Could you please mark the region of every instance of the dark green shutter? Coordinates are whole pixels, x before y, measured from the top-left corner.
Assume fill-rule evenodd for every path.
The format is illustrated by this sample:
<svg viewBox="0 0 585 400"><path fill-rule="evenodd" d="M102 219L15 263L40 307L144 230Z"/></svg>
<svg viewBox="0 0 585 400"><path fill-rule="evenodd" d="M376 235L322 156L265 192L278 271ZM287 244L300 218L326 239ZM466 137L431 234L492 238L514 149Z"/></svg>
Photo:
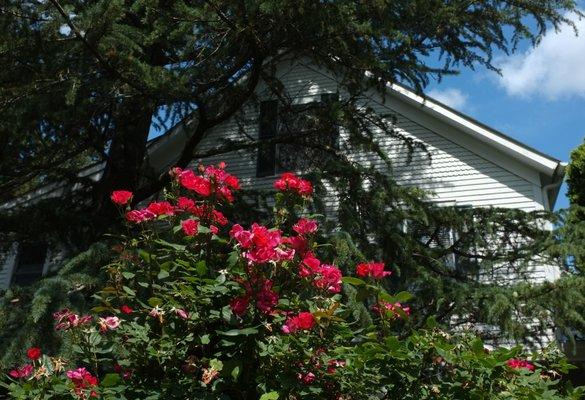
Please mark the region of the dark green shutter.
<svg viewBox="0 0 585 400"><path fill-rule="evenodd" d="M265 101L260 104L259 129L259 142L276 137L277 132L277 103L276 99L271 101ZM257 177L271 176L275 174L276 154L276 144L262 144L261 142L258 148L257 165Z"/></svg>
<svg viewBox="0 0 585 400"><path fill-rule="evenodd" d="M326 133L329 136L328 145L335 149L339 149L339 126L336 121L332 121L334 125L331 127L331 131ZM339 93L325 93L321 95L321 102L322 106L327 107L331 107L333 103L339 102Z"/></svg>

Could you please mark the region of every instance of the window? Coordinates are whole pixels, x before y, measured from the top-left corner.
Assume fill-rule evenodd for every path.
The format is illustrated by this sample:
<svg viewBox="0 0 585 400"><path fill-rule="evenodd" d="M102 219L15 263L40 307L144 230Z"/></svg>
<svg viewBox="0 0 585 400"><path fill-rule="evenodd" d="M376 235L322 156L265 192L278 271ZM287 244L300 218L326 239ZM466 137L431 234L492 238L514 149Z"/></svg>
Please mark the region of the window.
<svg viewBox="0 0 585 400"><path fill-rule="evenodd" d="M443 227L437 228L430 226L425 226L408 221L407 222L407 232L411 234L422 243L430 248L435 249L448 250L455 244L458 239L458 233L453 229L449 227ZM458 261L458 256L453 253L449 252L441 258L449 269L457 269Z"/></svg>
<svg viewBox="0 0 585 400"><path fill-rule="evenodd" d="M313 146L317 145L338 148L338 127L330 122L324 122L325 118L320 118L320 113L327 112L329 106L338 99L338 94L322 94L320 102L314 102L303 104L293 105L285 109L278 106L277 100L261 102L260 109L259 141L270 140L279 135L294 137L296 133L300 137L293 143L281 143L277 144L271 143L261 144L258 149L257 168L257 177L271 176L282 172L300 170L305 171L319 166L323 166L328 156L323 150ZM311 135L311 130L319 131L317 135ZM303 133L307 133L307 138L303 137Z"/></svg>
<svg viewBox="0 0 585 400"><path fill-rule="evenodd" d="M47 248L46 244L37 242L20 243L18 247L18 253L12 279L12 284L23 286L31 284L42 277L47 254Z"/></svg>

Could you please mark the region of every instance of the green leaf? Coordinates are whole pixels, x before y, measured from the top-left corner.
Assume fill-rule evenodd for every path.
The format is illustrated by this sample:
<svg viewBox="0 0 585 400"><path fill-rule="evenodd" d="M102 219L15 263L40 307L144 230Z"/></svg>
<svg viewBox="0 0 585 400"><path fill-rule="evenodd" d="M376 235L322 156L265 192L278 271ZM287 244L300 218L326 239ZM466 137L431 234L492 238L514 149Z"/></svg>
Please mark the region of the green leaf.
<svg viewBox="0 0 585 400"><path fill-rule="evenodd" d="M479 337L474 339L471 345L473 351L477 354L484 354L484 345L482 340Z"/></svg>
<svg viewBox="0 0 585 400"><path fill-rule="evenodd" d="M181 251L181 252L185 251L186 247L185 245L175 244L177 243L171 243L166 241L162 239L158 239L154 241L156 242L155 243L162 245L162 246L171 248L177 251Z"/></svg>
<svg viewBox="0 0 585 400"><path fill-rule="evenodd" d="M266 393L261 396L259 400L276 400L280 397L279 396L278 392L273 391L273 392Z"/></svg>
<svg viewBox="0 0 585 400"><path fill-rule="evenodd" d="M139 255L145 262L150 263L153 258L152 254L149 253L144 250L141 249L137 251Z"/></svg>
<svg viewBox="0 0 585 400"><path fill-rule="evenodd" d="M242 329L234 329L226 331L216 331L218 334L226 336L250 335L258 333L258 329L256 328L246 328Z"/></svg>
<svg viewBox="0 0 585 400"><path fill-rule="evenodd" d="M232 369L231 374L231 375L235 382L238 378L240 373L240 366L236 366Z"/></svg>
<svg viewBox="0 0 585 400"><path fill-rule="evenodd" d="M199 225L198 228L198 233L204 234L209 233L211 232L209 228L205 226L201 225Z"/></svg>
<svg viewBox="0 0 585 400"><path fill-rule="evenodd" d="M210 336L207 334L200 336L200 340L201 344L206 345L210 343Z"/></svg>
<svg viewBox="0 0 585 400"><path fill-rule="evenodd" d="M130 288L126 286L123 286L122 288L127 294L131 296L135 296L136 295L135 291Z"/></svg>
<svg viewBox="0 0 585 400"><path fill-rule="evenodd" d="M124 278L129 279L133 278L135 275L135 273L128 271L124 271L121 273Z"/></svg>
<svg viewBox="0 0 585 400"><path fill-rule="evenodd" d="M116 386L121 380L119 374L113 373L107 373L100 383L101 386L108 387Z"/></svg>
<svg viewBox="0 0 585 400"><path fill-rule="evenodd" d="M163 303L162 299L156 297L152 297L148 299L148 304L153 307L155 307Z"/></svg>
<svg viewBox="0 0 585 400"><path fill-rule="evenodd" d="M403 291L393 296L389 295L388 293L382 292L378 293L381 300L394 304L395 303L404 303L408 301L413 298L412 294Z"/></svg>
<svg viewBox="0 0 585 400"><path fill-rule="evenodd" d="M201 260L196 263L195 268L199 276L204 276L207 274L208 270L205 260Z"/></svg>
<svg viewBox="0 0 585 400"><path fill-rule="evenodd" d="M402 303L406 302L410 300L414 297L411 293L404 291L403 291L393 296L397 299L397 302L401 302Z"/></svg>
<svg viewBox="0 0 585 400"><path fill-rule="evenodd" d="M161 269L157 276L158 279L161 280L165 279L170 276L169 272L163 269Z"/></svg>
<svg viewBox="0 0 585 400"><path fill-rule="evenodd" d="M360 286L365 285L365 282L359 278L347 276L343 276L345 277L342 277L342 282L348 284L350 284L356 286Z"/></svg>
<svg viewBox="0 0 585 400"><path fill-rule="evenodd" d="M427 318L425 322L425 327L428 329L433 329L439 326L435 316L431 316Z"/></svg>
<svg viewBox="0 0 585 400"><path fill-rule="evenodd" d="M227 261L228 265L229 268L233 268L236 264L239 258L239 251L233 251L229 253L229 256Z"/></svg>
<svg viewBox="0 0 585 400"><path fill-rule="evenodd" d="M223 368L223 362L217 359L211 359L209 363L210 367L218 371L221 371Z"/></svg>

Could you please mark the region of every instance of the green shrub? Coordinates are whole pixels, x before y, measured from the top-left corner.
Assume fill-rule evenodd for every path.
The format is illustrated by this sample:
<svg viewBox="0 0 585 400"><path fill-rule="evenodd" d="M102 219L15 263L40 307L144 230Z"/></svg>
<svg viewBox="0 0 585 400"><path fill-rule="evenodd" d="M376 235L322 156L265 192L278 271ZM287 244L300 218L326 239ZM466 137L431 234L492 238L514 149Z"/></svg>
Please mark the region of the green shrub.
<svg viewBox="0 0 585 400"><path fill-rule="evenodd" d="M421 330L411 329L410 293L387 293L383 284L391 272L380 262L362 262L345 278L338 267L319 258L332 254L328 239L319 234L317 216L303 214L312 194L311 183L286 173L275 184L274 226L270 228L254 223L248 230L236 224L231 227L219 207L229 206L240 183L220 166L192 171L172 170L175 181L164 201L154 202L144 209L125 211L130 233L119 240L114 261L104 266L109 282L96 296L100 304L87 316L68 309L55 313L55 328L71 342L72 356L46 356L42 341L26 352L30 363L10 369L3 384L14 398L57 399L99 397L117 399L391 399L577 399L582 392L565 386L558 378L570 368L555 352L532 355L530 363L518 348L487 351L480 339L469 333L450 335L428 319ZM127 207L131 193L118 190L111 199L122 207Z"/></svg>

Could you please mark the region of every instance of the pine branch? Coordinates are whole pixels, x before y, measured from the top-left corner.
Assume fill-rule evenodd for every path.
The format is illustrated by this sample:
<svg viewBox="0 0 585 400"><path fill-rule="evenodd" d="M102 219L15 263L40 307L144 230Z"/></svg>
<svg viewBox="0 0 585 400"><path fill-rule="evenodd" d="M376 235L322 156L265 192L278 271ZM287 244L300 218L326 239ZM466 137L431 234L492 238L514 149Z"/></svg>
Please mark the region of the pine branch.
<svg viewBox="0 0 585 400"><path fill-rule="evenodd" d="M65 21L65 22L78 38L104 69L114 77L116 77L139 92L148 97L152 97L145 88L137 84L135 80L128 79L108 62L105 60L98 50L87 41L86 37L73 22L69 16L57 0L49 0L61 15Z"/></svg>

